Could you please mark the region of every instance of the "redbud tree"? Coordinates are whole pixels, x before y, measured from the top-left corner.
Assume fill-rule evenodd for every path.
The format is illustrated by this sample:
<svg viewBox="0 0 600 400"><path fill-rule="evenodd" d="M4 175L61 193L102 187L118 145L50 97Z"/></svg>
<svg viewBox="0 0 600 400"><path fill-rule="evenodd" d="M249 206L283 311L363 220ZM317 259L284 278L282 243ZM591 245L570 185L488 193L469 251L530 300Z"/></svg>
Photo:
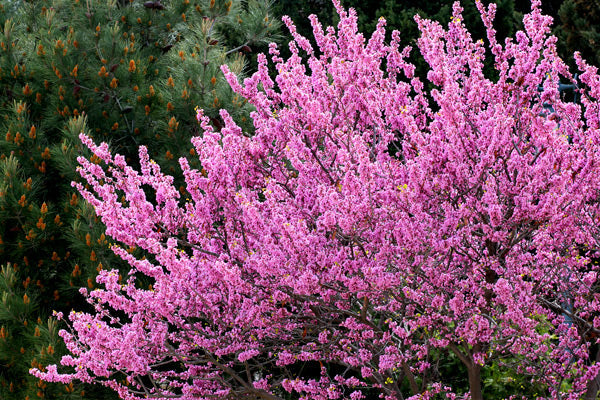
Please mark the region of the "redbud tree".
<svg viewBox="0 0 600 400"><path fill-rule="evenodd" d="M232 88L254 105L254 135L248 135L223 111L224 126L216 131L199 111L202 135L191 140L203 169L192 169L185 158L179 160L188 186L183 195L141 146L139 171L128 166L124 158L82 134L81 139L103 162L99 164L80 158L80 173L89 185L75 184L105 224L115 252L132 266L129 276L120 281L118 271L103 270L97 280L103 289L82 290L96 313L70 313L70 329L61 332L71 354L61 359L68 372L60 373L56 365L31 371L45 380L98 382L116 390L123 399L157 398L208 399L214 398L313 399L483 398L481 371L493 363L545 389L540 398L596 398L599 363L594 351L600 327L597 269L600 178L600 76L579 57L581 105L562 101L557 83L574 80L566 65L558 58L548 16L541 15L539 0L524 18L524 29L503 44L496 42L493 24L495 6L476 3L487 29L487 40L474 40L462 22L460 6L456 3L448 27L416 17L421 33L417 46L430 66L428 87L413 75L414 66L406 61L410 48L400 49L398 31L386 42L383 18L368 41L357 29L357 16L334 1L341 22L324 30L315 16L311 16L315 45L297 33L290 19L284 19L293 36L290 58L282 60L275 45L269 47L276 78L272 80L266 55L259 56L259 71L242 83L226 67L222 68ZM459 359L469 385L466 394L444 381L436 369L442 357ZM482 71L484 57L494 58L495 74L487 77Z"/></svg>

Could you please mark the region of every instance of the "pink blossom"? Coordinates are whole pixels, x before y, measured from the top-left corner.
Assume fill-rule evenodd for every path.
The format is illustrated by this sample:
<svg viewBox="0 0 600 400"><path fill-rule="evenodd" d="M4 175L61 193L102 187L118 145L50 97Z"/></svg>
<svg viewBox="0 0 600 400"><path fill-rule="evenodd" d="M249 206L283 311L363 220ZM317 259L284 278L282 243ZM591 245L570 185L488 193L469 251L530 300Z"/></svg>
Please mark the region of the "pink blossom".
<svg viewBox="0 0 600 400"><path fill-rule="evenodd" d="M398 49L399 32L386 44L383 20L369 39L357 32L357 16L353 10L346 11L334 0L340 21L336 28L324 28L311 16L316 46L297 33L291 20L284 19L294 39L290 44L291 57L284 61L275 45L268 47L276 77L272 80L266 54L258 57L258 71L242 83L225 65L222 69L232 88L253 105L254 136L247 135L224 110L224 127L216 132L200 109L198 116L202 135L192 140L202 168L199 172L180 159L188 193L182 194L141 147L139 172L86 135L79 137L109 168L79 158L79 172L89 185L74 184L99 215L115 243L113 251L132 266L129 278L120 284L115 271L105 271L96 278L101 288L85 294L98 313L71 313L70 330L60 332L71 354L61 361L69 373L62 374L54 367L31 373L48 381L97 381L117 391L122 398L175 397L186 399L258 397L276 399L283 391L305 399L361 398L377 390L383 398L429 399L443 393L448 398L483 398L480 371L493 361L519 364L511 371L546 387L545 398L579 398L599 372L591 350L598 332L597 264L600 179L599 77L596 69L577 56L582 82L582 105L565 103L556 89L559 81L572 81L571 73L557 55L549 18L542 15L538 1L524 18L524 30L501 45L496 41L493 20L496 7L476 2L487 30L487 43L474 41L463 23L458 2L447 26L416 17L421 34L417 44L429 67L430 92L407 60L409 49ZM468 370L470 393L460 396L432 373L438 354L453 353ZM495 60L495 77L487 77L482 67L487 48ZM139 259L124 249L135 246L146 255ZM140 286L139 275L152 281L152 290ZM148 200L143 186L154 191L155 201ZM116 371L128 378L128 386L115 378ZM547 116L543 103L551 104L555 111ZM408 382L410 392L402 393L402 378Z"/></svg>

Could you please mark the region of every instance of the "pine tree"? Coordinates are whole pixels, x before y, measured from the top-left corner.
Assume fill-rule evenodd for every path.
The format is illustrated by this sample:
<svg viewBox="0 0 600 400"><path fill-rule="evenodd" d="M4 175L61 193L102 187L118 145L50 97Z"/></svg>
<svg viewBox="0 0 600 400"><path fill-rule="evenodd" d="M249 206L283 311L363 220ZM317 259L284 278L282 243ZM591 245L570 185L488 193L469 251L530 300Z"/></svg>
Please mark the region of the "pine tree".
<svg viewBox="0 0 600 400"><path fill-rule="evenodd" d="M192 2L185 0L163 1L46 0L25 3L14 9L12 2L4 2L0 22L4 28L0 36L0 105L3 131L0 140L0 262L3 266L0 275L0 399L70 398L95 397L78 386L46 384L28 374L28 369L57 362L65 350L51 315L53 310L68 312L84 304L78 292L79 287L94 288L96 274L106 266L119 267L122 263L113 256L103 229L90 206L77 195L69 183L76 179L76 156L87 154L79 142L78 133L85 132L108 143L134 163L138 145L145 144L165 171L176 171L177 158L193 152L189 139L199 133L194 108L204 108L217 128L221 125L217 111L225 107L244 125L250 108L242 98L233 94L218 67L224 63L243 74L247 57L277 37L278 26L266 1L207 0Z"/></svg>

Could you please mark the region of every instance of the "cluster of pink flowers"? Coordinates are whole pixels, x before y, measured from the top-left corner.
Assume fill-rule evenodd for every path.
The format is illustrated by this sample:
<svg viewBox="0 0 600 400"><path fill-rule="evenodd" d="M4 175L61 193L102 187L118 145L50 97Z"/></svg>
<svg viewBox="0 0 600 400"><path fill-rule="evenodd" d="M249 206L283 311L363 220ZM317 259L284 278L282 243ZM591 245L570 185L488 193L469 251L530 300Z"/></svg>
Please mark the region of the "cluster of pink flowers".
<svg viewBox="0 0 600 400"><path fill-rule="evenodd" d="M54 366L31 372L45 380L99 382L116 390L123 399L180 397L184 399L243 398L283 399L287 392L304 399L373 398L431 398L438 393L459 398L430 372L437 349L452 353L465 365L472 399L482 399L481 369L491 362L512 361L515 373L547 387L547 398L578 398L592 388L600 367L590 350L600 329L597 265L600 212L600 76L579 57L581 105L562 101L557 83L574 78L557 55L548 17L541 15L538 0L524 19L524 30L503 44L497 43L492 23L496 6L477 4L487 29L487 42L473 40L463 23L458 2L448 26L417 18L421 34L417 45L431 68L427 77L434 89L427 91L407 59L409 48L400 50L397 31L386 44L383 18L368 41L357 30L357 16L334 2L341 19L338 27L325 29L311 16L316 49L284 18L292 34L291 57L284 61L273 44L269 52L278 77L270 79L267 56L259 56L258 72L241 84L225 65L223 70L232 88L254 105L255 135L248 135L223 111L224 128L216 132L199 111L202 135L192 140L203 169L192 170L184 157L180 161L187 187L183 196L141 147L139 172L84 134L80 138L105 164L99 165L80 158L80 173L90 185L76 187L95 208L116 244L113 251L132 266L128 278L120 282L117 271L102 271L96 280L104 287L88 293L82 289L97 313L71 313L71 330L61 333L72 355L61 360L72 372L61 375ZM492 80L482 72L486 48L494 58L496 75ZM133 257L130 246L145 252L144 258ZM544 112L544 103L553 105L553 113ZM139 284L142 275L153 287Z"/></svg>

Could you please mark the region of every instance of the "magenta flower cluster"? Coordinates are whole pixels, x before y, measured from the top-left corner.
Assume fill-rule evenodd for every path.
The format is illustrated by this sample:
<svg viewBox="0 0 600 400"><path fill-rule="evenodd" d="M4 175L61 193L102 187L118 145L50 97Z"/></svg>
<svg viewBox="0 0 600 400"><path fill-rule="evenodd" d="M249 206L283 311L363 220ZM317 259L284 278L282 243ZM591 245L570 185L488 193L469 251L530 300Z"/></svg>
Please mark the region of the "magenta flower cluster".
<svg viewBox="0 0 600 400"><path fill-rule="evenodd" d="M430 67L427 84L414 75L415 67L407 61L410 49L400 49L398 31L386 42L383 18L368 41L358 32L355 11L346 11L335 1L340 23L324 30L315 16L311 16L316 49L284 19L293 36L290 58L283 60L274 44L269 52L277 78L270 78L267 56L259 56L258 72L241 84L225 65L222 69L233 89L253 104L254 135L247 134L223 111L224 128L216 132L199 111L202 134L192 140L203 169L193 170L184 157L180 161L187 187L183 195L141 147L139 172L84 134L80 138L104 164L81 158L79 171L90 187L75 184L106 225L115 253L132 266L129 276L120 281L118 271L105 270L96 278L102 289L83 291L96 313L70 313L70 330L61 332L71 354L61 360L70 372L60 374L55 365L31 373L45 380L99 382L116 390L123 399L179 397L185 399L243 398L364 399L376 393L383 398L434 398L439 392L456 399L455 388L444 386L431 372L436 354L454 353L467 370L471 399L482 399L481 368L494 361L547 388L546 398L577 399L592 386L600 367L591 351L600 329L597 256L600 248L600 76L579 57L581 105L562 101L558 83L574 79L555 51L556 38L550 35L550 18L543 16L536 0L515 38L498 44L492 23L496 6L477 4L487 29L487 41L474 41L464 25L457 2L448 27L416 17L421 33L417 45ZM486 49L495 62L494 78L483 72Z"/></svg>

